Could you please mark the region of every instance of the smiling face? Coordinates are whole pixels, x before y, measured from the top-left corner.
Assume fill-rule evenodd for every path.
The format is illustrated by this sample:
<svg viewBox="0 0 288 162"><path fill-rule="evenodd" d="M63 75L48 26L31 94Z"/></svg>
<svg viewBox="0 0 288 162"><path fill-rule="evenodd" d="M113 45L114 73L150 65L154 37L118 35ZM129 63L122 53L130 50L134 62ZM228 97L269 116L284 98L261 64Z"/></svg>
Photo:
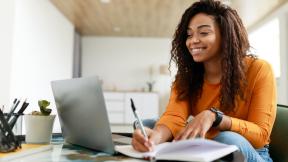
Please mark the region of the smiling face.
<svg viewBox="0 0 288 162"><path fill-rule="evenodd" d="M203 13L198 13L200 14L195 15L190 21L187 28L187 34L186 47L187 47L195 62L209 62L214 60L215 61L220 59L221 45L221 38L219 26L218 26L213 18L213 17Z"/></svg>

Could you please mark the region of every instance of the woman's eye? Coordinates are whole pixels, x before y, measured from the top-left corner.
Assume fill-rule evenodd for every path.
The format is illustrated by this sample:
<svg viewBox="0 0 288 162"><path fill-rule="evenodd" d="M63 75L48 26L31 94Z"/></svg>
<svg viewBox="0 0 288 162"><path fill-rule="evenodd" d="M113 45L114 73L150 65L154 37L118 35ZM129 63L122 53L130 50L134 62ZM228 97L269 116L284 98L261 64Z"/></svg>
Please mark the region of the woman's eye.
<svg viewBox="0 0 288 162"><path fill-rule="evenodd" d="M187 34L187 38L192 38L193 35L191 34Z"/></svg>
<svg viewBox="0 0 288 162"><path fill-rule="evenodd" d="M199 34L204 36L210 34L207 32L199 32L201 33Z"/></svg>

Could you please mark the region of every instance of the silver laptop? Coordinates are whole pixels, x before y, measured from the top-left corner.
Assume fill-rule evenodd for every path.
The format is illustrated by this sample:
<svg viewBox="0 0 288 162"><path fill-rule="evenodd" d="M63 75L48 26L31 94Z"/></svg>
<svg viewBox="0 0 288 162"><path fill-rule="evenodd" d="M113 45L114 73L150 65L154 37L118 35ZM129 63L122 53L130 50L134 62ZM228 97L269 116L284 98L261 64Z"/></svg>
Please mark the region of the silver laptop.
<svg viewBox="0 0 288 162"><path fill-rule="evenodd" d="M86 78L80 78L64 80L52 81L51 84L54 97L60 122L62 133L66 142L78 145L92 149L102 151L111 154L115 153L114 150L114 144L112 140L112 136L110 128L109 122L102 90L101 85L97 77L88 77Z"/></svg>

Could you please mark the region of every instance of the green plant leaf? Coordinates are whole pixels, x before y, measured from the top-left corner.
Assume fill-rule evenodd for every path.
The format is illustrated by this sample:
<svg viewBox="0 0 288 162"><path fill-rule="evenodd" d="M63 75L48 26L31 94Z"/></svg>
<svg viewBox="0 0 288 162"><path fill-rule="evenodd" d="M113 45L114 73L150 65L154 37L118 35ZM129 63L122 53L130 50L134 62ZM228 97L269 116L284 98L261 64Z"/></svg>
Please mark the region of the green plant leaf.
<svg viewBox="0 0 288 162"><path fill-rule="evenodd" d="M47 108L43 107L40 107L41 112L42 114L47 116L51 114L50 113L52 112L52 109Z"/></svg>
<svg viewBox="0 0 288 162"><path fill-rule="evenodd" d="M38 105L40 108L43 107L45 108L49 106L50 104L50 102L46 100L38 100Z"/></svg>
<svg viewBox="0 0 288 162"><path fill-rule="evenodd" d="M38 100L38 105L40 108L41 113L42 115L46 115L46 116L50 115L50 114L52 111L52 109L47 108L50 104L50 102L46 100Z"/></svg>

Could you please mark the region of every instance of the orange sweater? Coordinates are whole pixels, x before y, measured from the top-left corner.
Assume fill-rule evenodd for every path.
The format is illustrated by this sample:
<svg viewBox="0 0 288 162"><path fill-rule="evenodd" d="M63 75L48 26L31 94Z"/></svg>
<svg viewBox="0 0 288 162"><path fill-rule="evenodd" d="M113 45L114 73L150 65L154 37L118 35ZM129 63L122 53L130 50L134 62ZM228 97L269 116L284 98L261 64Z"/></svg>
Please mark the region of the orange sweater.
<svg viewBox="0 0 288 162"><path fill-rule="evenodd" d="M267 144L269 144L271 131L273 126L276 115L276 85L271 66L263 60L258 59L254 61L247 56L246 61L248 69L246 74L248 83L246 91L244 93L245 97L245 101L239 99L235 113L224 114L231 117L232 122L231 131L237 132L243 136L256 148L260 148ZM176 101L177 94L175 89L172 88L169 102L166 110L157 123L157 125L162 124L168 127L174 136L175 137L184 126L185 128L186 121L189 115L195 116L202 111L215 106L221 110L219 101L220 89L221 84L210 84L204 81L202 95L193 109L190 108L188 101ZM212 127L205 136L210 139L216 136L220 131Z"/></svg>

